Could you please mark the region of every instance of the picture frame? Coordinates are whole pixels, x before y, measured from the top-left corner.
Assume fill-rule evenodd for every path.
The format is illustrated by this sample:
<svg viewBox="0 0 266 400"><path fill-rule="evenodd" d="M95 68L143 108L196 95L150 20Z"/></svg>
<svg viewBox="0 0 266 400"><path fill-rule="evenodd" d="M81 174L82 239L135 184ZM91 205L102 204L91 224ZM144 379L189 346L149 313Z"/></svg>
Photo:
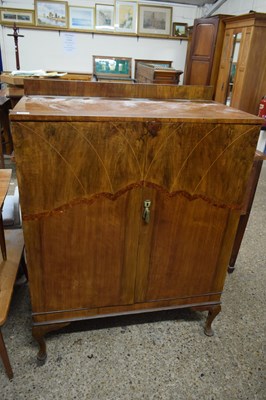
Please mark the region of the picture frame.
<svg viewBox="0 0 266 400"><path fill-rule="evenodd" d="M68 28L68 13L67 2L63 1L41 0L35 0L35 10L36 26L58 29L64 29Z"/></svg>
<svg viewBox="0 0 266 400"><path fill-rule="evenodd" d="M139 5L138 33L144 35L169 36L171 35L172 15L172 7L143 5Z"/></svg>
<svg viewBox="0 0 266 400"><path fill-rule="evenodd" d="M131 58L123 57L100 56L93 56L93 75L100 77L118 77L131 78L131 70L132 60Z"/></svg>
<svg viewBox="0 0 266 400"><path fill-rule="evenodd" d="M69 20L68 25L70 29L79 30L93 30L94 28L94 8L90 7L73 6L69 6L68 9L68 14Z"/></svg>
<svg viewBox="0 0 266 400"><path fill-rule="evenodd" d="M5 9L0 9L0 23L3 25L13 25L15 22L17 26L28 25L35 25L35 19L34 12L33 10L21 9L3 8Z"/></svg>
<svg viewBox="0 0 266 400"><path fill-rule="evenodd" d="M113 5L105 4L95 4L95 30L106 31L114 31L114 7Z"/></svg>
<svg viewBox="0 0 266 400"><path fill-rule="evenodd" d="M188 36L188 25L187 23L183 23L175 22L173 23L172 36L176 37L185 38L189 37Z"/></svg>
<svg viewBox="0 0 266 400"><path fill-rule="evenodd" d="M117 0L115 4L115 31L119 32L136 33L137 29L137 15L138 3L129 1Z"/></svg>

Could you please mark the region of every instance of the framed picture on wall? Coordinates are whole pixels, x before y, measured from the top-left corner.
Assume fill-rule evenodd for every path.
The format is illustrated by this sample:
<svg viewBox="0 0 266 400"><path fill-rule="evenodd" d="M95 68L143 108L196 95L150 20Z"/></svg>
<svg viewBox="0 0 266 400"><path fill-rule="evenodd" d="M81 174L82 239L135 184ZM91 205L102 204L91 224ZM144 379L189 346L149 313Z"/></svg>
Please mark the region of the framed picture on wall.
<svg viewBox="0 0 266 400"><path fill-rule="evenodd" d="M145 5L139 5L138 33L141 34L168 36L171 34L172 16L172 7L161 7Z"/></svg>
<svg viewBox="0 0 266 400"><path fill-rule="evenodd" d="M115 11L115 30L119 32L121 32L136 33L137 27L137 2L123 1L118 0L117 2L116 0Z"/></svg>
<svg viewBox="0 0 266 400"><path fill-rule="evenodd" d="M84 7L69 6L69 28L80 30L93 30L94 28L94 8Z"/></svg>
<svg viewBox="0 0 266 400"><path fill-rule="evenodd" d="M176 37L188 37L188 25L189 24L185 23L174 22L173 24L173 28L172 35Z"/></svg>
<svg viewBox="0 0 266 400"><path fill-rule="evenodd" d="M0 18L1 24L6 25L13 25L15 22L17 26L24 25L34 25L35 23L34 12L33 10L13 9L1 9L0 14Z"/></svg>
<svg viewBox="0 0 266 400"><path fill-rule="evenodd" d="M114 7L113 5L101 4L95 4L95 16L96 14L95 21L95 29L98 30L102 30L113 31L114 29Z"/></svg>
<svg viewBox="0 0 266 400"><path fill-rule="evenodd" d="M35 0L35 9L36 25L44 27L52 27L56 29L63 28L68 28L67 7L67 2L57 1L49 1Z"/></svg>

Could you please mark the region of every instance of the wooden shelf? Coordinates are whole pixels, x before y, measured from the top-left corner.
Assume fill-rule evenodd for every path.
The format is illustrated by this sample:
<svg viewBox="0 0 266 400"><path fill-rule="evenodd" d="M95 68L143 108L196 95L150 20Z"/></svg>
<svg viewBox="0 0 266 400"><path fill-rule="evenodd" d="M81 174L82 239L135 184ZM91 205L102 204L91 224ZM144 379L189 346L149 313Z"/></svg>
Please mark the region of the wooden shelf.
<svg viewBox="0 0 266 400"><path fill-rule="evenodd" d="M189 39L186 37L178 37L162 35L151 35L134 33L120 32L115 32L92 30L86 30L88 31L74 29L64 28L58 29L47 27L28 26L16 24L19 29L23 29L51 31L78 33L88 34L95 35L93 34L100 35L122 36L123 36L139 38L146 38L161 39L172 40L183 41L183 40L187 41ZM8 24L4 24L2 23L1 25L8 28L13 28L13 25Z"/></svg>

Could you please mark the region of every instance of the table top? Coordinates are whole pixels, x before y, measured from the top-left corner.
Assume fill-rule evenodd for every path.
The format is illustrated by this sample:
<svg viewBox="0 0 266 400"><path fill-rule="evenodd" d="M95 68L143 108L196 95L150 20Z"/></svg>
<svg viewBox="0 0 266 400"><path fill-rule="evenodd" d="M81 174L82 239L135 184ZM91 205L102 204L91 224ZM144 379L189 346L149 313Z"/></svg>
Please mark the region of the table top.
<svg viewBox="0 0 266 400"><path fill-rule="evenodd" d="M2 208L4 200L6 196L9 186L11 178L12 170L13 169L0 169L0 207Z"/></svg>
<svg viewBox="0 0 266 400"><path fill-rule="evenodd" d="M223 104L210 101L198 101L174 99L163 100L159 100L140 98L128 98L124 99L118 98L92 97L73 97L51 96L24 96L12 111L10 109L10 120L24 120L36 121L40 120L73 121L101 121L108 120L125 121L129 120L142 121L153 120L169 122L193 122L198 123L203 122L218 123L262 124L264 119L227 106Z"/></svg>

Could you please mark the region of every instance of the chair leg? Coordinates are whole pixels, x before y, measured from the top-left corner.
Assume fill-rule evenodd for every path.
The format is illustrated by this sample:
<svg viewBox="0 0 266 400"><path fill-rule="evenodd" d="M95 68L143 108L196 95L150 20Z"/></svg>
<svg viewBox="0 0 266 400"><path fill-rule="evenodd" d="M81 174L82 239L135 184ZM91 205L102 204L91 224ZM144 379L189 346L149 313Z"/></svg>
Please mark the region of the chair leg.
<svg viewBox="0 0 266 400"><path fill-rule="evenodd" d="M1 329L0 330L0 355L2 359L8 378L11 379L13 378L13 373L11 365L9 359L2 334Z"/></svg>

